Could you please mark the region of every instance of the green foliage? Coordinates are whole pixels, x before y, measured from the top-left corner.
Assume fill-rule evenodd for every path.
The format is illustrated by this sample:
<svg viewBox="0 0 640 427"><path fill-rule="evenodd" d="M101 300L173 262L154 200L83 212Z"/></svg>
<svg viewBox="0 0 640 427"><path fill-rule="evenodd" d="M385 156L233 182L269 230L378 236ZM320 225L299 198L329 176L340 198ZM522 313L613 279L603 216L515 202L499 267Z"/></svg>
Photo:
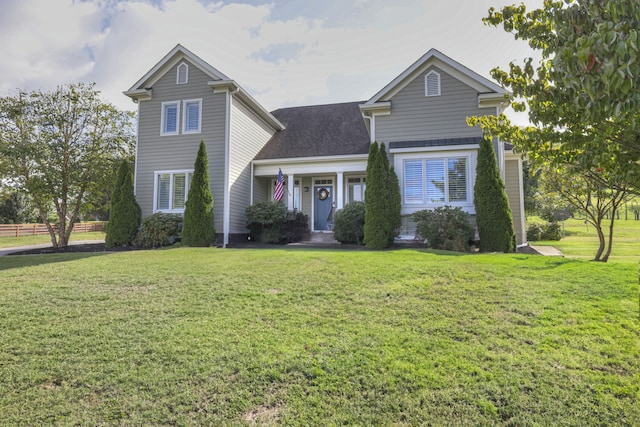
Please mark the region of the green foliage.
<svg viewBox="0 0 640 427"><path fill-rule="evenodd" d="M480 242L480 251L485 252L514 252L516 248L515 234L511 212L503 181L500 175L491 139L485 136L480 143L476 173L476 182L474 188L474 202L476 210L476 220Z"/></svg>
<svg viewBox="0 0 640 427"><path fill-rule="evenodd" d="M135 198L134 191L133 174L130 167L129 162L125 160L121 162L111 199L110 220L106 229L105 244L107 248L131 244L134 240L140 226L141 218L141 210Z"/></svg>
<svg viewBox="0 0 640 427"><path fill-rule="evenodd" d="M143 220L139 231L135 240L136 245L146 248L155 248L172 245L181 240L181 231L183 219L181 215L177 214L156 213L147 217Z"/></svg>
<svg viewBox="0 0 640 427"><path fill-rule="evenodd" d="M334 238L341 243L362 245L364 238L365 210L365 203L363 202L355 201L348 204L341 210L337 212L335 220L334 231Z"/></svg>
<svg viewBox="0 0 640 427"><path fill-rule="evenodd" d="M289 213L283 203L276 201L269 201L265 202L260 202L246 208L245 212L247 219L247 227L250 231L252 239L258 240L262 243L281 243L283 237L282 232L283 228L289 217Z"/></svg>
<svg viewBox="0 0 640 427"><path fill-rule="evenodd" d="M554 240L555 241L561 240L563 238L561 224L555 221L554 222L538 223L533 223L528 225L526 232L528 241Z"/></svg>
<svg viewBox="0 0 640 427"><path fill-rule="evenodd" d="M39 218L37 211L28 195L18 191L13 191L0 205L0 223L14 224L29 223L33 223L38 222Z"/></svg>
<svg viewBox="0 0 640 427"><path fill-rule="evenodd" d="M215 239L215 232L213 206L214 202L210 187L208 161L205 142L201 141L194 167L194 172L192 180L189 187L189 191L184 213L184 221L182 233L182 241L184 245L204 247L211 246Z"/></svg>
<svg viewBox="0 0 640 427"><path fill-rule="evenodd" d="M93 84L78 83L61 86L51 91L37 91L0 98L0 156L3 160L2 165L7 175L3 178L13 180L19 190L29 195L49 229L52 243L54 247L66 247L73 225L79 218L87 195L104 176L111 173L113 161L133 154L135 142L132 121L133 113L118 111L113 105L102 102ZM55 224L48 217L50 207L55 208Z"/></svg>
<svg viewBox="0 0 640 427"><path fill-rule="evenodd" d="M384 143L373 142L371 145L368 159L365 196L365 211L364 242L368 248L377 249L382 249L391 245L398 233L401 224L400 207L400 196L398 179L393 168L389 166L389 162Z"/></svg>
<svg viewBox="0 0 640 427"><path fill-rule="evenodd" d="M594 261L606 262L610 255L613 245L614 227L616 214L623 204L629 197L629 191L619 187L611 187L607 185L606 172L583 173L580 168L566 165L554 167L547 167L542 170L540 181L541 192L547 200L560 200L568 207L567 211L583 214L587 222L595 227L599 237L599 244L594 257ZM543 212L546 220L555 220L553 211L549 212ZM610 230L606 237L605 228Z"/></svg>
<svg viewBox="0 0 640 427"><path fill-rule="evenodd" d="M281 231L281 241L287 243L297 242L308 236L310 230L309 227L308 216L300 212L288 212L288 218Z"/></svg>
<svg viewBox="0 0 640 427"><path fill-rule="evenodd" d="M413 220L417 225L417 233L423 238L427 240L427 244L430 248L462 252L469 252L471 243L474 237L474 229L470 222L469 214L465 212L459 207L443 206L445 207L438 207L432 210L424 210L418 211L413 214Z"/></svg>
<svg viewBox="0 0 640 427"><path fill-rule="evenodd" d="M640 24L640 2L616 0L588 1L546 1L542 8L528 11L524 4L503 7L499 12L492 8L484 22L489 25L499 26L538 51L541 57L537 66L531 58L525 58L523 64L511 63L508 71L497 68L492 71L492 76L511 92L511 106L518 111L528 110L529 119L534 126L523 129L511 124L504 116L471 119L470 124L479 124L493 135L514 143L517 149L525 153L536 167L546 163L555 166L569 165L587 174L599 169L607 171L607 186L640 189L640 140L637 136L640 131L640 44L638 39Z"/></svg>

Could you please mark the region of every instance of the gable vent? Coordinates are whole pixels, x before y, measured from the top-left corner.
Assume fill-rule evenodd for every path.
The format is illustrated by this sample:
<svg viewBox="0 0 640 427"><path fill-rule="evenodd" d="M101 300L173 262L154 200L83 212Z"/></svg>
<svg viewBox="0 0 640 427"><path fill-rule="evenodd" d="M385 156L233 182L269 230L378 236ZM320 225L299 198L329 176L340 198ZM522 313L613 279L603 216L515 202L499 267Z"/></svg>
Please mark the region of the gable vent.
<svg viewBox="0 0 640 427"><path fill-rule="evenodd" d="M181 63L177 68L177 84L186 84L188 81L188 65L185 63Z"/></svg>
<svg viewBox="0 0 640 427"><path fill-rule="evenodd" d="M434 71L430 71L425 77L425 96L441 96L440 74Z"/></svg>

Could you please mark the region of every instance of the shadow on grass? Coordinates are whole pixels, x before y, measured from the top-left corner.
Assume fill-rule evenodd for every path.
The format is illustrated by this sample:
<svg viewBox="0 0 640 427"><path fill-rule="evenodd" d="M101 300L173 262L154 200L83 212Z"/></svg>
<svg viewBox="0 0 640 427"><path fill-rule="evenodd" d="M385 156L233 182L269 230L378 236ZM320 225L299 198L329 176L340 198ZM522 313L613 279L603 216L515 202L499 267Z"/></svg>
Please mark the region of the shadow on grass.
<svg viewBox="0 0 640 427"><path fill-rule="evenodd" d="M99 256L109 255L109 252L94 252L90 253L77 253L55 254L33 255L11 255L0 258L0 271L16 268L20 268L72 261L84 259Z"/></svg>

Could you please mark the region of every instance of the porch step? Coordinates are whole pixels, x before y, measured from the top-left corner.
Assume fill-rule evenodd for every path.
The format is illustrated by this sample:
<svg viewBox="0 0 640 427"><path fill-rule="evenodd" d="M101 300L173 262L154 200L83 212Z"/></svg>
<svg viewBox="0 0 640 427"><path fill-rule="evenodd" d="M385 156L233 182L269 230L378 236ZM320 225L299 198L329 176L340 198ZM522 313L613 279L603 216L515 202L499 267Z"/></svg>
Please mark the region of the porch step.
<svg viewBox="0 0 640 427"><path fill-rule="evenodd" d="M335 240L333 232L312 232L309 239L304 242L315 244L339 244L338 240Z"/></svg>

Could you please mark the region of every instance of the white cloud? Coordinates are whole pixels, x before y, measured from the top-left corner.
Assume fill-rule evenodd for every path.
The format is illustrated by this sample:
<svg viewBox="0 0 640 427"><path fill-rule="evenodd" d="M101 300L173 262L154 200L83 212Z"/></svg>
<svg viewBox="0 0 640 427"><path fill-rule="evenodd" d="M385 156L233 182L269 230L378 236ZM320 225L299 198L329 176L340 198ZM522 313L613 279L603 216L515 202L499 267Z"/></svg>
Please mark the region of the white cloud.
<svg viewBox="0 0 640 427"><path fill-rule="evenodd" d="M19 88L27 90L52 87L72 81L95 81L106 99L122 108L134 109L134 105L123 93L179 42L246 88L268 109L313 103L325 103L367 99L433 46L486 77L495 64L506 68L510 60L520 60L530 54L527 45L498 29L485 27L481 21L490 6L510 4L512 0L477 0L461 2L446 0L329 0L322 2L303 0L277 0L239 4L228 1L208 2L200 0L24 0L20 1L0 0L0 36L5 42L0 50L3 60L0 64L0 93L4 94ZM528 0L527 5L539 6L543 0Z"/></svg>

